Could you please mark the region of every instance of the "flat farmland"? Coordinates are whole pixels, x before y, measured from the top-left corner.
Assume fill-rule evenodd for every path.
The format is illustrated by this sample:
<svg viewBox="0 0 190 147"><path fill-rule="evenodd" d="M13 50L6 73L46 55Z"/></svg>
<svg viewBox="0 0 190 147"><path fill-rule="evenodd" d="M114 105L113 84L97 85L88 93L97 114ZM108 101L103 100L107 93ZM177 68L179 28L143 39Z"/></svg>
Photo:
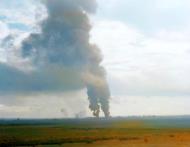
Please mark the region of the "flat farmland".
<svg viewBox="0 0 190 147"><path fill-rule="evenodd" d="M184 146L182 147L190 146L190 127L189 118L123 118L98 119L87 118L89 119L84 119L42 120L1 120L0 131L0 146L53 146L76 147L107 147L105 146L114 147L116 146L119 147L129 146L134 147L148 147L146 146L155 147L161 147L166 146L177 147Z"/></svg>

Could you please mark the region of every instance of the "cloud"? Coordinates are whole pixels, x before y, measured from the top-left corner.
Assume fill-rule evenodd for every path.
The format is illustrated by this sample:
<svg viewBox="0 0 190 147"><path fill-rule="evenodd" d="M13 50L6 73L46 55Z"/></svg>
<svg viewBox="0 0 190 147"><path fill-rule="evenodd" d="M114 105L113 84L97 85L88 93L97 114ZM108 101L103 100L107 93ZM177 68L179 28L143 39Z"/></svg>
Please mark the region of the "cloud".
<svg viewBox="0 0 190 147"><path fill-rule="evenodd" d="M9 31L9 30L6 24L0 21L0 33L1 31L0 39L2 39L6 37L7 35L8 37Z"/></svg>
<svg viewBox="0 0 190 147"><path fill-rule="evenodd" d="M189 68L190 62L189 60L190 54L187 53L190 47L189 40L189 31L173 31L167 30L159 31L150 36L142 31L123 22L119 21L115 21L96 19L94 23L94 28L91 33L92 37L92 41L98 44L102 49L105 59L103 63L108 71L109 82L111 86L111 90L113 95L118 95L122 94L128 96L126 95L137 96L169 96L189 96L190 87L189 76L190 71Z"/></svg>
<svg viewBox="0 0 190 147"><path fill-rule="evenodd" d="M36 19L38 19L42 17L40 16L45 14L43 13L40 15L38 15L39 13L44 12L44 8L43 7L38 1L32 0L24 1L26 0L11 0L7 1L5 0L1 0L0 11L0 18L3 18L3 21L7 23L9 26L9 22L11 24L21 24L25 26L33 26L35 23ZM36 18L36 14L39 17L37 18Z"/></svg>
<svg viewBox="0 0 190 147"><path fill-rule="evenodd" d="M167 115L165 116L172 115L189 115L189 107L190 99L187 97L180 96L178 97L169 97L165 96L161 97L157 96L146 97L142 96L131 96L121 95L117 95L111 102L110 105L111 109L110 109L112 114L115 116L135 116L140 115L138 116L143 116L152 115L150 116L157 115ZM118 100L117 103L114 101L113 100Z"/></svg>
<svg viewBox="0 0 190 147"><path fill-rule="evenodd" d="M190 2L187 0L153 0L155 1L149 0L140 0L142 1L136 0L98 0L99 6L98 17L101 17L106 18L112 20L122 21L134 26L135 26L145 31L145 32L152 33L152 31L156 31L163 28L167 28L169 30L183 29L185 27L190 23L189 19L190 7Z"/></svg>
<svg viewBox="0 0 190 147"><path fill-rule="evenodd" d="M87 116L91 116L91 113L88 107L89 103L87 99L86 90L80 90L78 91L66 92L44 93L36 93L28 95L28 94L13 95L1 95L0 98L0 114L1 118L63 118L74 117L81 112Z"/></svg>

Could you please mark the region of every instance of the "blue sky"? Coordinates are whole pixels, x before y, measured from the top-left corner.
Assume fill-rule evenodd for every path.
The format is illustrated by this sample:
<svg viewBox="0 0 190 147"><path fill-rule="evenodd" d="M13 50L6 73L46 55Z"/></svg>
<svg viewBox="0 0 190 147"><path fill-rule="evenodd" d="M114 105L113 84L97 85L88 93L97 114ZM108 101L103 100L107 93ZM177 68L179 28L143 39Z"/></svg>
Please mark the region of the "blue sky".
<svg viewBox="0 0 190 147"><path fill-rule="evenodd" d="M103 64L107 70L108 79L111 89L112 96L111 101L111 112L113 116L124 115L163 115L190 114L189 108L190 102L190 82L189 78L190 70L190 21L189 17L190 11L190 2L187 0L130 0L98 0L98 9L96 15L90 16L93 28L91 32L91 41L97 44L101 48L104 59ZM85 90L70 92L66 93L36 94L27 96L23 95L16 95L0 96L0 117L29 117L61 117L63 114L59 110L64 107L65 111L67 112L67 116L73 116L79 111L89 115L87 101L85 98ZM15 46L19 46L20 41L31 32L37 30L36 22L42 19L46 14L42 6L34 0L0 0L0 43L2 39L11 33L18 37L14 41ZM16 54L10 54L16 50L10 48L7 50L5 46L0 46L0 61L8 64L12 66L26 68L30 69L28 63L19 58ZM50 106L56 108L49 113ZM38 115L39 109L45 110ZM69 98L78 96L77 100ZM45 97L48 97L48 101L44 103ZM77 110L71 110L73 106ZM34 95L38 99L33 99ZM69 105L65 105L68 101ZM76 107L80 105L84 107Z"/></svg>

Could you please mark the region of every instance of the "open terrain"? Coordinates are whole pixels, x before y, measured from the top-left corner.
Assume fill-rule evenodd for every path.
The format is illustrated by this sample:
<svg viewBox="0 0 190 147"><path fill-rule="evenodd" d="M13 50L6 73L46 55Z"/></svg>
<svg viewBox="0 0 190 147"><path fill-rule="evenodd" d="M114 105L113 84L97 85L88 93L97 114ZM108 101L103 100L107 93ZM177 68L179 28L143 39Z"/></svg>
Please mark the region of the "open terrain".
<svg viewBox="0 0 190 147"><path fill-rule="evenodd" d="M107 147L105 146L114 147L126 147L124 146L133 147L164 147L162 146L171 147L186 147L190 146L190 117L132 117L130 118L121 118L99 119L86 118L86 119L59 119L50 120L46 119L42 120L0 120L0 146L53 146L76 147Z"/></svg>

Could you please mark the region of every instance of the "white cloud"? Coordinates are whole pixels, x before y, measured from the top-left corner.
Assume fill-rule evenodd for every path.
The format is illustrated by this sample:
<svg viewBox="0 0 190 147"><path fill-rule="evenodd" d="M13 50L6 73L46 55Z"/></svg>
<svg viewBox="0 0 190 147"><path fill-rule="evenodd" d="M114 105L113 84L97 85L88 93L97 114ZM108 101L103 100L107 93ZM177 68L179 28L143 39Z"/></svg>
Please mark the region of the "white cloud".
<svg viewBox="0 0 190 147"><path fill-rule="evenodd" d="M0 11L0 16L2 16L6 19L3 20L7 23L18 23L26 25L31 26L35 25L36 20L38 20L45 16L46 15L44 7L37 1L33 0L8 0L10 1L5 0L1 0Z"/></svg>
<svg viewBox="0 0 190 147"><path fill-rule="evenodd" d="M165 107L169 105L169 101L174 101L173 106L169 106L169 110L164 112L160 111L160 114L169 114L184 113L185 111L180 110L183 106L187 108L186 103L182 103L180 109L170 109L172 107L178 107L177 103L181 103L185 99L180 99L180 97L185 97L189 100L190 92L190 83L189 79L190 69L190 54L188 53L190 48L189 35L190 30L182 31L174 31L164 30L160 32L156 32L150 36L148 36L139 30L125 23L116 21L106 21L100 19L94 23L94 28L91 33L92 37L92 41L97 43L103 51L104 57L104 64L107 68L109 81L113 97L119 97L121 96L127 100L130 97L142 97L135 100L142 106L137 111L145 110L143 114L151 114L150 110L146 110L147 105L153 104L157 110L152 111L152 112L159 113L159 107L161 106ZM121 104L116 104L112 103L112 111L114 115L118 111L122 112L125 106L121 106ZM148 96L155 97L154 99L147 102L146 97ZM133 110L139 107L138 105L131 110L131 114L136 114ZM162 100L167 97L166 101ZM131 108L129 104L125 104ZM165 103L165 105L161 104Z"/></svg>
<svg viewBox="0 0 190 147"><path fill-rule="evenodd" d="M95 20L93 29L91 33L91 42L93 42L97 43L102 50L103 54L104 56L105 54L105 61L104 59L105 64L115 61L115 62L119 62L125 60L129 60L125 58L127 53L133 53L133 44L141 46L141 42L143 38L143 35L137 30L136 29L126 25L127 24L117 21L99 20Z"/></svg>
<svg viewBox="0 0 190 147"><path fill-rule="evenodd" d="M190 24L189 18L190 8L190 2L187 0L139 0L98 0L99 6L98 13L98 17L101 17L106 18L111 20L115 20L127 22L127 23L137 27L148 33L151 33L155 31L159 30L163 28L167 28L169 30L178 30L182 29Z"/></svg>
<svg viewBox="0 0 190 147"><path fill-rule="evenodd" d="M6 37L9 33L9 31L8 26L4 23L0 21L0 39L2 39Z"/></svg>

